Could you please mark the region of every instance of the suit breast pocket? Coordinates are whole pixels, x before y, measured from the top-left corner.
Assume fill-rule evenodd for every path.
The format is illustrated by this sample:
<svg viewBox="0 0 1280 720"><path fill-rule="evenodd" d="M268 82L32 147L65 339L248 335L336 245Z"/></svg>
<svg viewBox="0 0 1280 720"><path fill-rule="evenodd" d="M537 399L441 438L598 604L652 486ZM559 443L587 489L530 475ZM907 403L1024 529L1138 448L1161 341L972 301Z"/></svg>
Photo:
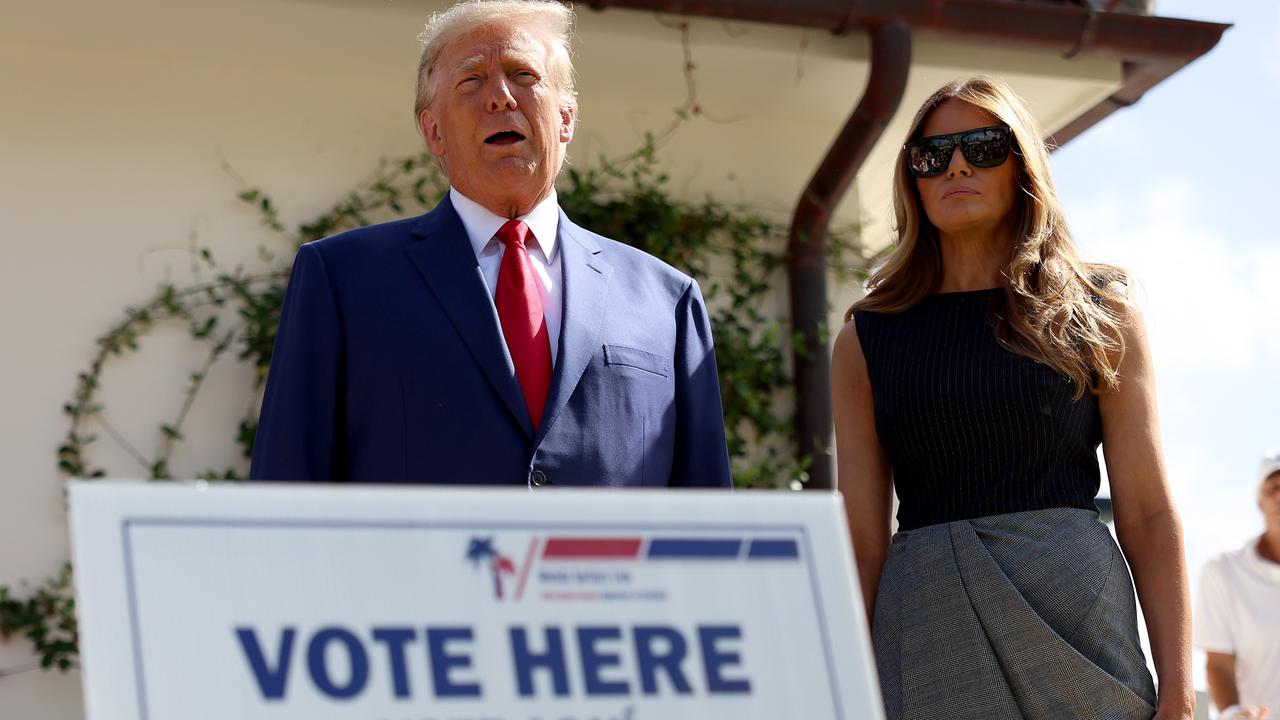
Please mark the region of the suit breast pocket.
<svg viewBox="0 0 1280 720"><path fill-rule="evenodd" d="M574 467L580 483L613 486L665 486L669 480L674 442L674 373L670 358L630 346L601 344L583 374L567 404L554 420L537 453L546 461Z"/></svg>
<svg viewBox="0 0 1280 720"><path fill-rule="evenodd" d="M633 368L644 371L663 378L669 377L671 372L671 361L667 357L636 348L619 345L607 345L603 346L605 364L609 366L616 366Z"/></svg>

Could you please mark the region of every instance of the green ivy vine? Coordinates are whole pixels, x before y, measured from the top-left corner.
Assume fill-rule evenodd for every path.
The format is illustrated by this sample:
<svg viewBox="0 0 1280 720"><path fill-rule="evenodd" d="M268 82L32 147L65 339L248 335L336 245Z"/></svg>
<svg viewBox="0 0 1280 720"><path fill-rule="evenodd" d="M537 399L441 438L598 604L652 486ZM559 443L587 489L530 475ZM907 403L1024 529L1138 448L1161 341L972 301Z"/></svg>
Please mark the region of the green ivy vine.
<svg viewBox="0 0 1280 720"><path fill-rule="evenodd" d="M242 480L258 423L256 402L266 378L293 254L301 244L370 223L431 209L449 186L429 154L382 162L371 179L359 185L321 215L292 229L285 227L273 198L258 187L243 187L238 198L255 211L271 239L258 248L265 269L251 271L222 264L208 246L192 246L194 281L187 284L163 283L143 303L126 308L120 320L97 339L94 357L77 379L73 395L63 408L70 426L56 453L59 471L73 478L99 478L109 474L88 455L103 434L123 448L146 476L156 481L188 476L212 480ZM566 213L584 227L643 249L699 279L710 307L727 435L735 482L740 487L800 488L806 478L806 459L797 459L786 400L791 392L787 361L793 341L785 319L768 296L783 275L786 226L747 209L732 207L711 198L691 202L673 198L667 189L668 176L660 170L652 137L640 150L616 163L603 160L593 170L566 169L558 197ZM111 360L139 350L146 334L160 323L184 323L192 341L206 348L202 363L192 369L176 414L157 423L154 454L144 453L115 428L99 396L104 368ZM175 472L171 463L174 451L186 439L183 426L212 366L230 356L254 369L244 412L232 429L241 453L221 466ZM70 565L27 599L16 599L9 588L0 587L0 639L20 633L30 640L44 668L73 668L78 651ZM831 245L836 268L864 266L851 232L834 236Z"/></svg>
<svg viewBox="0 0 1280 720"><path fill-rule="evenodd" d="M59 574L48 580L30 596L20 600L12 596L10 588L0 586L0 639L6 640L19 633L29 640L39 657L39 666L45 668L55 668L65 671L73 667L78 651L78 629L70 563L64 565Z"/></svg>

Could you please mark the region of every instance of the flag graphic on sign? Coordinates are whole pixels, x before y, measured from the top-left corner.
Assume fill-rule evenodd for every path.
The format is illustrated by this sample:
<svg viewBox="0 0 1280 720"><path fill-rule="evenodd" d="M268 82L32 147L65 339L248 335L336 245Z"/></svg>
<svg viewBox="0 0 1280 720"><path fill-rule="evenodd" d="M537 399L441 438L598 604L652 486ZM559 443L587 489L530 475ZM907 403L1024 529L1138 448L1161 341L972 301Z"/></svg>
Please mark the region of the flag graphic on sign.
<svg viewBox="0 0 1280 720"><path fill-rule="evenodd" d="M466 558L478 569L483 566L487 566L491 575L493 583L495 598L500 600L504 598L503 587L503 575L514 575L516 571L516 566L510 558L498 552L494 546L492 537L484 538L473 537L469 542Z"/></svg>

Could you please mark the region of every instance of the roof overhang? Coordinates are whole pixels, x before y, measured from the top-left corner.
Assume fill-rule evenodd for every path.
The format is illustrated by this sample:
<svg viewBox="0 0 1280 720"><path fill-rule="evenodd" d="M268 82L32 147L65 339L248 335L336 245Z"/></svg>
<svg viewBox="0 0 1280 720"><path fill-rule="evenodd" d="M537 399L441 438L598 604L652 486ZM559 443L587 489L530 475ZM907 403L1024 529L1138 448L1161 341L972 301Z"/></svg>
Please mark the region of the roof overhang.
<svg viewBox="0 0 1280 720"><path fill-rule="evenodd" d="M1120 108L1132 105L1147 91L1184 66L1214 48L1229 24L1133 14L1100 12L1078 6L1031 0L788 0L784 3L776 0L588 0L592 9L619 8L826 30L838 34L897 18L905 21L914 33L975 43L1003 43L1068 56L1095 55L1124 61L1122 85L1111 95L1059 128L1050 139L1055 145L1063 145Z"/></svg>

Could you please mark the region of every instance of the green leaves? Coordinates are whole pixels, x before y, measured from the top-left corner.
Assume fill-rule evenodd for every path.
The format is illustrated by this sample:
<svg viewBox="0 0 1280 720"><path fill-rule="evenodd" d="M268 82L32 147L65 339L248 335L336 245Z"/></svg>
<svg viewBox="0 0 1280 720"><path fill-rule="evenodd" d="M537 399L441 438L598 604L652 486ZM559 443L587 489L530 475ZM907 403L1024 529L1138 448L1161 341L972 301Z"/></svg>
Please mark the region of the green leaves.
<svg viewBox="0 0 1280 720"><path fill-rule="evenodd" d="M75 613L75 602L70 564L65 564L57 576L48 580L29 597L20 599L14 596L10 588L0 586L0 640L7 640L14 635L24 635L31 643L40 660L41 667L47 669L56 668L65 672L74 667L78 651L78 625Z"/></svg>
<svg viewBox="0 0 1280 720"><path fill-rule="evenodd" d="M256 188L248 188L240 192L238 196L241 201L255 206L259 209L262 216L261 221L264 226L276 232L284 232L284 226L280 221L277 209L271 199Z"/></svg>
<svg viewBox="0 0 1280 720"><path fill-rule="evenodd" d="M154 480L168 480L172 479L169 471L167 458L162 457L155 460L151 463L148 469L149 473L149 479Z"/></svg>

